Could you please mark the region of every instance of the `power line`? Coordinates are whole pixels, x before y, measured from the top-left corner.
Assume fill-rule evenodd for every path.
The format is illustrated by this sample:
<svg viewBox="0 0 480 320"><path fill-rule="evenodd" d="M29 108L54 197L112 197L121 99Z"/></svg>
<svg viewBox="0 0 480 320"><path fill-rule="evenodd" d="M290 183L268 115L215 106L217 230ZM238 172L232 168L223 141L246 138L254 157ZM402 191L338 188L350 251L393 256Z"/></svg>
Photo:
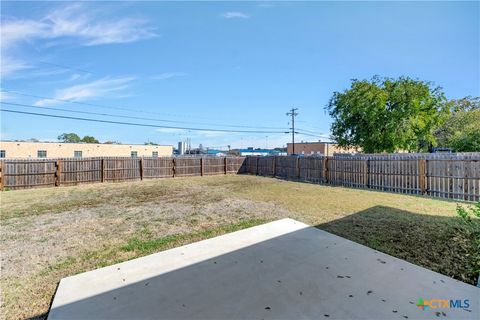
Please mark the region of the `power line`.
<svg viewBox="0 0 480 320"><path fill-rule="evenodd" d="M172 121L156 119L147 118L130 116L116 115L105 113L100 113L84 111L78 111L60 108L47 107L43 107L31 105L23 104L8 102L0 102L2 104L30 108L46 110L60 111L65 112L81 114L97 115L101 116L105 116L123 118L142 120L150 120L164 122L175 122L177 121Z"/></svg>
<svg viewBox="0 0 480 320"><path fill-rule="evenodd" d="M142 120L161 122L172 123L185 123L185 122L170 120L159 119L153 118L149 118L130 116L118 115L105 113L101 113L84 111L78 111L60 108L46 107L42 107L31 105L23 104L8 102L0 102L0 103L8 105L36 109L48 110L66 112L70 113L83 114L112 117L129 119ZM224 127L236 127L238 126L232 125L223 125ZM207 125L222 126L222 125L212 124L203 124ZM257 127L251 127L247 126L247 128L259 128ZM202 124L204 123L195 123L198 124ZM237 127L243 127L242 125ZM265 127L268 128L270 127ZM271 128L274 129L276 128Z"/></svg>
<svg viewBox="0 0 480 320"><path fill-rule="evenodd" d="M298 132L295 133L302 135L314 137L320 138L322 136L320 135L311 134L300 132L296 131Z"/></svg>
<svg viewBox="0 0 480 320"><path fill-rule="evenodd" d="M302 131L307 133L316 134L317 134L317 132L310 130L297 128L297 131Z"/></svg>
<svg viewBox="0 0 480 320"><path fill-rule="evenodd" d="M84 111L78 111L60 108L46 107L40 107L32 105L23 104L8 102L0 102L0 103L9 105L14 106L37 109L57 111L72 113L81 114L95 115L129 119L142 120L161 122L172 123L189 123L191 122L185 122L179 121L150 118L139 117L131 116L118 115L106 113L100 113ZM304 129L298 128L294 131L297 134L319 138L323 135L317 134L312 131ZM274 127L259 127L243 126L227 125L223 125L226 127L237 127L256 128L260 128L277 129ZM206 124L207 125L222 126L217 124ZM191 123L192 124L203 124L205 123Z"/></svg>
<svg viewBox="0 0 480 320"><path fill-rule="evenodd" d="M199 128L187 127L167 126L150 124L139 123L125 122L106 120L65 116L37 113L6 109L1 108L0 111L5 112L21 114L37 116L56 118L74 120L93 122L115 124L135 126L146 127L160 128L173 129L183 130L198 131L223 132L238 133L285 133L278 131L264 131L242 130L216 129ZM0 102L2 104L4 102Z"/></svg>
<svg viewBox="0 0 480 320"><path fill-rule="evenodd" d="M156 112L151 112L142 110L138 110L127 108L110 106L67 100L48 97L36 95L15 91L5 89L1 89L1 91L15 94L23 96L45 99L67 103L91 106L96 107L116 110L131 111L136 113L140 113L162 115L170 115ZM274 129L283 130L284 128L275 127L259 126L232 125L224 124L217 124L198 122L180 121L148 118L132 117L130 119L149 120L172 123L185 124L201 125L212 126L219 126L237 128L270 129ZM96 114L107 116L128 118L130 116L125 116L106 114ZM78 113L85 113L87 112L82 112L78 111ZM65 111L68 112L75 112L73 111ZM6 104L8 102L1 102ZM46 109L48 107L41 107ZM50 108L50 109L55 110L57 109ZM59 109L58 110L63 111Z"/></svg>

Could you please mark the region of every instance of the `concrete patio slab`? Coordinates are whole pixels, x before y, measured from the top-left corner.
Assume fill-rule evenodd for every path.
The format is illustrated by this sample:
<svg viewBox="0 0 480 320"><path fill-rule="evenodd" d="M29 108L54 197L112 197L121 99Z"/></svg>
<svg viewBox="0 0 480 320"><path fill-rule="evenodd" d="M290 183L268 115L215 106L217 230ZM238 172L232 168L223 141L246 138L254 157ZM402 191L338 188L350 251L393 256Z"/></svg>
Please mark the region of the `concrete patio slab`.
<svg viewBox="0 0 480 320"><path fill-rule="evenodd" d="M480 319L480 289L382 253L291 219L284 219L188 245L62 279L54 298L48 319L54 319L383 319ZM416 305L419 299L461 300L462 308L435 308L442 302L433 302L433 306L423 310Z"/></svg>

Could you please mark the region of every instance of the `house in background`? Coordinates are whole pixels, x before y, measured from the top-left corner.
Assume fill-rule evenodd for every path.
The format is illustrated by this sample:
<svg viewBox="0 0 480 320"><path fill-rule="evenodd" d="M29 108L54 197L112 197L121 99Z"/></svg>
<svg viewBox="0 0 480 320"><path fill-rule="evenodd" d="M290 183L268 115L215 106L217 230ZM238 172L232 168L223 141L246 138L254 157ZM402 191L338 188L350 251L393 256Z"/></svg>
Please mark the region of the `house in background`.
<svg viewBox="0 0 480 320"><path fill-rule="evenodd" d="M334 154L345 153L355 153L359 152L354 148L346 149L340 148L337 144L330 142L303 142L303 141L299 143L295 143L295 154L300 155L316 155L333 156ZM293 152L293 148L292 143L287 143L287 154L292 156Z"/></svg>
<svg viewBox="0 0 480 320"><path fill-rule="evenodd" d="M102 144L80 143L37 142L0 141L0 158L69 158L73 157L77 158L90 157L155 157L172 156L173 150L173 146L163 145L116 144Z"/></svg>

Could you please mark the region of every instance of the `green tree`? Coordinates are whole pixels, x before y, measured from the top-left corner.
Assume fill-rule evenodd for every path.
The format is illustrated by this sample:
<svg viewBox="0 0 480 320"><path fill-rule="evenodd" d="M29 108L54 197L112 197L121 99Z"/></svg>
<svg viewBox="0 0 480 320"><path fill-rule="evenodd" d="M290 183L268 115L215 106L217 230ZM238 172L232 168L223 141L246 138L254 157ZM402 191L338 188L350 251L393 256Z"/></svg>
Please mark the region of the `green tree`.
<svg viewBox="0 0 480 320"><path fill-rule="evenodd" d="M92 136L84 136L81 141L85 143L99 143L99 141L97 139Z"/></svg>
<svg viewBox="0 0 480 320"><path fill-rule="evenodd" d="M436 144L434 132L438 125L444 122L448 116L449 111L444 94L439 87L433 87L431 83L404 77L396 79L375 76L370 80L352 80L351 87L343 92L335 92L326 108L333 119L331 130L333 139L342 147L354 147L361 148L365 153L386 152L394 152L398 149L412 151L425 151Z"/></svg>
<svg viewBox="0 0 480 320"><path fill-rule="evenodd" d="M452 112L462 111L466 111L466 112L480 109L480 97L474 97L468 96L461 99L455 100L451 100L450 103Z"/></svg>
<svg viewBox="0 0 480 320"><path fill-rule="evenodd" d="M439 146L452 148L456 152L476 152L480 151L480 98L466 97L462 99L449 101L449 105L451 110L451 115L446 122L437 129L435 133Z"/></svg>
<svg viewBox="0 0 480 320"><path fill-rule="evenodd" d="M56 138L59 140L66 143L76 143L81 142L81 139L77 134L73 133L64 133L60 135Z"/></svg>

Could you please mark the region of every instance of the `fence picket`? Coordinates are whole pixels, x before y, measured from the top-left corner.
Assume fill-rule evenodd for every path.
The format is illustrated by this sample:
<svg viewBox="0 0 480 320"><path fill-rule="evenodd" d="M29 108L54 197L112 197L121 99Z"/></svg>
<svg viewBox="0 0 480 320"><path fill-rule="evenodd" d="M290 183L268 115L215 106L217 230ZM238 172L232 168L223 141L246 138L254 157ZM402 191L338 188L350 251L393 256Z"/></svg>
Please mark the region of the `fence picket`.
<svg viewBox="0 0 480 320"><path fill-rule="evenodd" d="M253 159L258 167L245 172L266 176L275 176L289 180L296 180L350 187L356 187L374 189L398 193L413 194L422 194L434 197L459 199L471 201L480 201L480 153L473 154L446 155L424 154L366 155L347 156L341 155L330 157L298 157L286 156L270 157L247 157L245 161L247 168Z"/></svg>
<svg viewBox="0 0 480 320"><path fill-rule="evenodd" d="M5 159L0 162L0 188L16 189L80 184L84 183L109 182L174 177L227 174L232 173L247 173L264 176L271 176L285 179L352 187L374 189L400 193L421 194L435 197L474 201L480 200L480 153L450 154L443 155L425 154L363 155L348 156L340 155L329 157L304 157L286 156L264 157L251 156L243 157L188 157L134 158L118 157L96 158L22 159Z"/></svg>

